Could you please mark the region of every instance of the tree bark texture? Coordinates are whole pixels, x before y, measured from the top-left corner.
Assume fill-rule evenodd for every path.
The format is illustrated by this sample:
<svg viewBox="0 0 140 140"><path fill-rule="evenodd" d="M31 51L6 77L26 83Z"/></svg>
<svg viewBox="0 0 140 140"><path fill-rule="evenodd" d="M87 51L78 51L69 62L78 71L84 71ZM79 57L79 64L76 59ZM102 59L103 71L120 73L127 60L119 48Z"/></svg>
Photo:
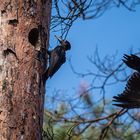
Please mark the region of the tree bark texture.
<svg viewBox="0 0 140 140"><path fill-rule="evenodd" d="M49 44L49 31L51 11L51 0L0 0L0 140L41 140L42 127L43 123L43 109L45 88L43 83L42 76L47 66L47 56L46 51Z"/></svg>

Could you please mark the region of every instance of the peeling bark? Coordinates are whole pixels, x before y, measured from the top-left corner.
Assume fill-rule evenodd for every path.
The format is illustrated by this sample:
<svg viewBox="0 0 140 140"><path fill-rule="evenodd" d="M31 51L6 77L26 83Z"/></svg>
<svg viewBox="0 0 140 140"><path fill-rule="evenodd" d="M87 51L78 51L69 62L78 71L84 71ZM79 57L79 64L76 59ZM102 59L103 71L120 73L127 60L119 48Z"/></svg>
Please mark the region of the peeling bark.
<svg viewBox="0 0 140 140"><path fill-rule="evenodd" d="M41 140L42 127L43 123L43 109L45 88L42 80L42 76L46 68L47 62L47 55L46 51L49 43L49 30L51 10L51 0L46 1L34 0L0 0L0 63L0 140Z"/></svg>

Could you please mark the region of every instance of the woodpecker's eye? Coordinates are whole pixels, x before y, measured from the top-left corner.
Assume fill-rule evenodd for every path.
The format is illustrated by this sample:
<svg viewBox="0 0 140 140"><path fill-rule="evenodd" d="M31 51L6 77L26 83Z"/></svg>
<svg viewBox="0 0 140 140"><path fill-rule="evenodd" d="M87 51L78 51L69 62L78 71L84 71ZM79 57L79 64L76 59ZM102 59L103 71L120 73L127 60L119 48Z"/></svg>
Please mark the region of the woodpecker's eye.
<svg viewBox="0 0 140 140"><path fill-rule="evenodd" d="M67 50L70 50L71 48L71 44L67 41L65 41L65 45Z"/></svg>
<svg viewBox="0 0 140 140"><path fill-rule="evenodd" d="M30 43L34 46L35 46L38 40L39 34L39 32L37 28L32 28L34 29L31 29L30 33L29 31L28 39Z"/></svg>

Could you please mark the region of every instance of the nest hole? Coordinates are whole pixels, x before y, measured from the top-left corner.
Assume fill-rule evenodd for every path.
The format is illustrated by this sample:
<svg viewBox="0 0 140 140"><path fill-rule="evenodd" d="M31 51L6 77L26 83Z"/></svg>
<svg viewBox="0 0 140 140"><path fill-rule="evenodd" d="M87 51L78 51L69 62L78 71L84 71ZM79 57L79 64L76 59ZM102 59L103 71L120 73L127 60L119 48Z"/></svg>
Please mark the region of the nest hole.
<svg viewBox="0 0 140 140"><path fill-rule="evenodd" d="M37 28L35 28L31 29L31 31L29 33L28 37L28 41L34 46L36 45L38 40L39 34L39 32Z"/></svg>

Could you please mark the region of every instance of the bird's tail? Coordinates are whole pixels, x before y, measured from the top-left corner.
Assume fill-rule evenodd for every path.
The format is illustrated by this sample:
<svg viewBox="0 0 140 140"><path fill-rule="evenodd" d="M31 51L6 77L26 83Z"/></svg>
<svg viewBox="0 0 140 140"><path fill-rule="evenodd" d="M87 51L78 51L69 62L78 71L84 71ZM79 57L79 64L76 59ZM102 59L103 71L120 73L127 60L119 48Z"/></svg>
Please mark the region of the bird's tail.
<svg viewBox="0 0 140 140"><path fill-rule="evenodd" d="M48 68L46 71L42 76L43 83L45 84L47 80L49 77L48 72Z"/></svg>
<svg viewBox="0 0 140 140"><path fill-rule="evenodd" d="M140 72L140 58L137 56L132 54L130 55L125 54L123 58L123 62L129 67Z"/></svg>

